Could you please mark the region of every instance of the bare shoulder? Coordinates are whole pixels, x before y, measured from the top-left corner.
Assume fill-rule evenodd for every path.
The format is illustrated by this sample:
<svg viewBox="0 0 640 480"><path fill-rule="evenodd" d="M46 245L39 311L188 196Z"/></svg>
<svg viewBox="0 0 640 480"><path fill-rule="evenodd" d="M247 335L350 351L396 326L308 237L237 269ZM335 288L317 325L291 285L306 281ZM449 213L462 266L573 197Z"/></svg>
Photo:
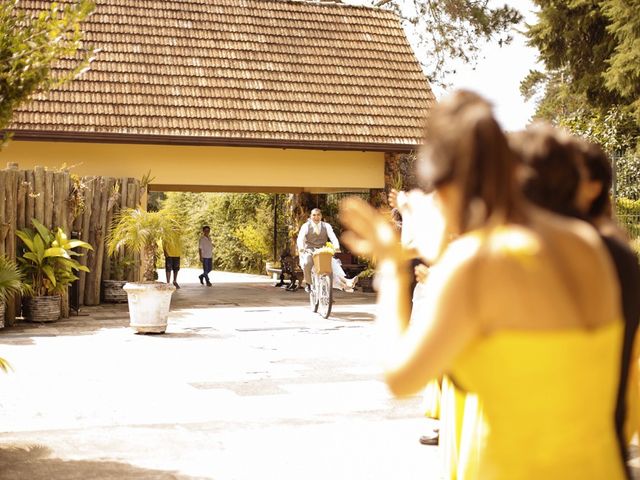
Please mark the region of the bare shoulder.
<svg viewBox="0 0 640 480"><path fill-rule="evenodd" d="M532 216L535 228L545 233L560 237L570 242L582 242L588 246L598 249L602 246L602 242L599 233L593 226L586 222L581 220L557 215L540 209L534 209Z"/></svg>

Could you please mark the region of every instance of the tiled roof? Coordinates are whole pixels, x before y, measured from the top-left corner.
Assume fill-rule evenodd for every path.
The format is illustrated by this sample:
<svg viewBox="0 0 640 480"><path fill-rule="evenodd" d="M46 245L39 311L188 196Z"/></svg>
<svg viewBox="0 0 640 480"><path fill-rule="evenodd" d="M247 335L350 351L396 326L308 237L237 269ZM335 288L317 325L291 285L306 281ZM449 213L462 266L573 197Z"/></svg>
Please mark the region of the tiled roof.
<svg viewBox="0 0 640 480"><path fill-rule="evenodd" d="M425 115L434 97L408 43L397 17L386 10L329 3L276 0L96 0L96 10L85 25L88 42L101 50L88 74L48 94L47 99L37 98L15 116L16 138L55 136L59 138L143 138L181 143L227 143L317 145L350 144L406 147L419 143ZM39 0L22 0L23 8L42 9L50 2Z"/></svg>

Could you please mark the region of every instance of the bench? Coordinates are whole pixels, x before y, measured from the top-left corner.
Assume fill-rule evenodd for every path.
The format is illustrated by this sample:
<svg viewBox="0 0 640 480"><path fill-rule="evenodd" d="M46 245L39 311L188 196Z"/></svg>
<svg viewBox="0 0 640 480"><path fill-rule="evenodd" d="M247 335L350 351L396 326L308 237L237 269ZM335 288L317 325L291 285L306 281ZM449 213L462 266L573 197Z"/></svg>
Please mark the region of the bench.
<svg viewBox="0 0 640 480"><path fill-rule="evenodd" d="M273 275L274 274L278 276L279 280L273 287L283 287L287 284L286 289L290 291L295 291L300 287L303 277L303 273L299 265L299 256L293 257L289 255L283 255L280 260L282 267L278 268L271 267L267 269L267 274ZM349 253L339 252L335 254L335 258L339 260L342 268L345 272L347 278L352 278L356 276L361 272L367 268L367 266L355 262L355 257Z"/></svg>
<svg viewBox="0 0 640 480"><path fill-rule="evenodd" d="M267 274L273 275L274 274L279 277L279 281L273 287L284 287L286 284L286 290L291 291L295 291L300 287L303 277L303 273L299 265L299 257L297 256L293 257L289 255L282 255L280 259L281 268L267 268ZM289 283L286 283L287 279Z"/></svg>

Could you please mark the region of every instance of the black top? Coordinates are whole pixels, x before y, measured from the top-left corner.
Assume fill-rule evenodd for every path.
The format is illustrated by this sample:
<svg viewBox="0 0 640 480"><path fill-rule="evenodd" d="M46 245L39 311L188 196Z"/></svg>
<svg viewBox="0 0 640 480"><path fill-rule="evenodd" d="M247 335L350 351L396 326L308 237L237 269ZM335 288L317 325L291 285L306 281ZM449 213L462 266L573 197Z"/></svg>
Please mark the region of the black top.
<svg viewBox="0 0 640 480"><path fill-rule="evenodd" d="M626 396L629 371L634 340L640 318L640 267L637 256L627 243L613 236L600 235L613 261L620 286L621 300L625 325L622 349L620 377L615 414L615 425L623 456L626 458L626 445L623 430L627 407L626 402Z"/></svg>

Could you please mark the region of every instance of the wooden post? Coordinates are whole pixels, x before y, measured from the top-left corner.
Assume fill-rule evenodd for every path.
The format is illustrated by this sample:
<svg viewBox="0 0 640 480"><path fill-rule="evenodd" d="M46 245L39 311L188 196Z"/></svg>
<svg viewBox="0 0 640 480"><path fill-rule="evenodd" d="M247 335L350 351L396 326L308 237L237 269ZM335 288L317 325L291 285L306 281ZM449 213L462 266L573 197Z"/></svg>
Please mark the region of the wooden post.
<svg viewBox="0 0 640 480"><path fill-rule="evenodd" d="M104 260L105 238L107 230L106 222L109 198L113 184L113 179L104 177L101 180L101 194L99 216L97 225L95 245L93 245L95 252L95 268L92 288L94 297L96 304L100 303L100 296L103 264Z"/></svg>
<svg viewBox="0 0 640 480"><path fill-rule="evenodd" d="M26 226L31 226L30 220L27 224L26 215L26 172L18 170L15 174L17 177L18 186L17 184L16 211L16 225L17 229L22 229Z"/></svg>
<svg viewBox="0 0 640 480"><path fill-rule="evenodd" d="M35 189L35 178L33 170L26 170L25 173L25 190L26 188L25 197L25 225L29 226L33 223L31 221L35 216L35 199L34 195Z"/></svg>
<svg viewBox="0 0 640 480"><path fill-rule="evenodd" d="M85 210L81 216L82 218L80 230L81 233L80 238L82 241L89 242L90 232L90 220L93 207L92 205L96 180L95 177L83 177L83 180L87 186L85 193ZM80 272L79 279L79 288L80 296L79 301L80 305L85 305L86 272ZM88 258L88 251L78 258L81 265L87 266Z"/></svg>
<svg viewBox="0 0 640 480"><path fill-rule="evenodd" d="M54 172L50 171L45 171L45 188L44 192L45 198L45 206L43 222L46 227L50 229L54 228L53 222L54 200Z"/></svg>
<svg viewBox="0 0 640 480"><path fill-rule="evenodd" d="M97 177L94 183L94 192L92 204L92 209L89 227L89 242L95 250L87 252L87 266L90 271L86 276L85 291L85 295L84 300L86 305L97 305L99 302L99 294L96 296L95 286L96 282L95 278L97 271L97 266L98 240L102 237L99 233L101 213L101 202L104 188L105 188L103 177Z"/></svg>
<svg viewBox="0 0 640 480"><path fill-rule="evenodd" d="M5 256L5 241L9 228L9 223L8 223L5 211L6 197L6 174L4 170L0 170L0 256ZM0 320L3 325L8 324L11 320L8 313L5 308L5 312Z"/></svg>
<svg viewBox="0 0 640 480"><path fill-rule="evenodd" d="M0 170L0 255L4 255L6 251L5 244L6 238L9 228L9 222L7 221L6 204L6 174L4 170Z"/></svg>
<svg viewBox="0 0 640 480"><path fill-rule="evenodd" d="M34 208L35 216L40 222L45 223L45 201L46 197L45 184L45 169L41 166L36 166L34 172L34 192L35 196L34 201L35 205Z"/></svg>
<svg viewBox="0 0 640 480"><path fill-rule="evenodd" d="M17 202L19 173L17 164L9 164L8 169L5 174L5 193L6 197L5 212L9 227L6 238L5 245L5 252L9 259L15 260L17 251L16 239L17 215ZM6 303L7 309L5 325L12 326L15 322L15 318L19 313L20 300L17 295L9 297Z"/></svg>
<svg viewBox="0 0 640 480"><path fill-rule="evenodd" d="M125 181L127 186L125 190L126 192L126 197L125 204L126 208L136 208L135 200L136 194L136 189L135 180L131 178L126 178ZM136 282L140 280L139 275L139 256L136 252L132 254L133 264L130 268L128 268L127 276L127 280L131 282Z"/></svg>
<svg viewBox="0 0 640 480"><path fill-rule="evenodd" d="M111 260L107 252L106 242L110 231L117 205L119 205L119 199L115 192L115 188L119 181L111 177L109 180L108 187L107 208L105 226L105 234L104 238L105 242L103 258L102 275L102 279L107 280L111 279Z"/></svg>

